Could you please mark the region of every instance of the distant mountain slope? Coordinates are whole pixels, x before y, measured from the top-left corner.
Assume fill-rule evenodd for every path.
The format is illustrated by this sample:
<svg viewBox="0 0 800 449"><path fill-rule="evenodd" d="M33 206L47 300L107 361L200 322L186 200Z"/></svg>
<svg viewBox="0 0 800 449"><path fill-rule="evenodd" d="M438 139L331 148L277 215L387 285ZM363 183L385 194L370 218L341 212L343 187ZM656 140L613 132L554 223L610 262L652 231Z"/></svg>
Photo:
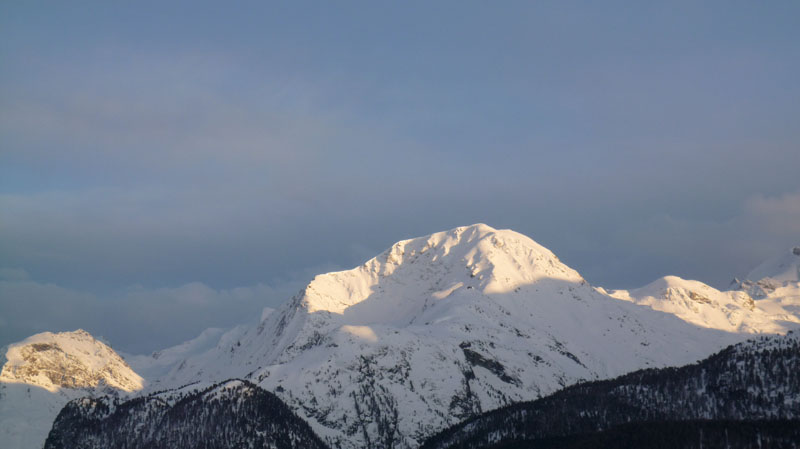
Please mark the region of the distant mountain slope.
<svg viewBox="0 0 800 449"><path fill-rule="evenodd" d="M606 447L610 435L635 434L645 440L645 432L674 432L671 421L696 421L687 424L688 436L699 434L701 439L703 430L724 429L727 421L785 420L764 425L764 443L769 435L775 438L776 447L788 441L800 445L800 440L795 439L800 431L800 335L791 333L785 336L764 337L729 347L699 363L679 368L652 369L631 373L612 380L591 382L573 386L542 399L513 405L481 415L437 434L423 445L423 449L527 447ZM748 447L758 436L758 428L740 434L743 443L735 447ZM758 424L750 422L738 427L754 426ZM712 420L718 423L705 423L697 420Z"/></svg>
<svg viewBox="0 0 800 449"><path fill-rule="evenodd" d="M744 280L734 279L732 287L747 294L754 299L763 300L758 303L765 309L770 309L778 313L782 310L789 311L795 316L800 315L800 247L794 247L790 251L786 251L767 260L749 273Z"/></svg>
<svg viewBox="0 0 800 449"><path fill-rule="evenodd" d="M83 330L73 332L55 333L44 332L9 346L5 355L6 361L0 374L0 446L11 449L40 449L54 419L63 405L71 399L82 396L127 394L144 388L144 380L112 349Z"/></svg>
<svg viewBox="0 0 800 449"><path fill-rule="evenodd" d="M134 391L142 389L144 385L144 379L132 370L128 364L112 349L83 330L78 330L73 332L55 333L46 332L32 336L23 341L9 346L5 356L7 360L0 372L0 381L21 383L38 386L53 391L63 388L90 388L105 386L124 391Z"/></svg>
<svg viewBox="0 0 800 449"><path fill-rule="evenodd" d="M674 276L665 276L641 288L630 290L615 290L608 293L613 297L674 315L685 321L699 326L739 333L783 333L800 325L800 282L787 282L780 288L774 287L769 292L757 291L746 288L739 288L729 291L720 291L699 281L687 280Z"/></svg>
<svg viewBox="0 0 800 449"><path fill-rule="evenodd" d="M141 397L120 403L116 400L83 398L69 402L59 414L47 439L45 449L84 449L127 448L172 449L217 448L280 449L323 449L327 448L304 421L299 418L275 396L246 381L231 380L194 393L168 392Z"/></svg>
<svg viewBox="0 0 800 449"><path fill-rule="evenodd" d="M121 354L135 371L148 379L157 379L165 375L173 368L188 357L206 352L213 348L219 343L222 336L229 332L224 329L216 328L210 328L203 331L200 335L190 340L177 345L154 352L148 355L137 355Z"/></svg>
<svg viewBox="0 0 800 449"><path fill-rule="evenodd" d="M749 273L746 277L747 280L756 282L765 279L770 279L779 282L796 282L800 281L800 247L794 247L765 261Z"/></svg>
<svg viewBox="0 0 800 449"><path fill-rule="evenodd" d="M251 328L225 335L211 352L186 358L167 375L155 381L152 388L170 388L199 380L214 382L230 378L245 378L278 395L333 447L414 448L434 432L482 412L519 401L535 399L577 382L612 377L640 368L682 365L698 360L729 344L744 340L750 332L783 332L800 324L799 318L777 320L778 315L754 310L752 299L745 297L708 298L710 305L747 316L758 315L758 319L743 319L747 327L687 319L686 304L677 312L614 297L589 285L576 271L563 264L553 253L520 233L479 224L400 242L356 269L320 275L288 303Z"/></svg>

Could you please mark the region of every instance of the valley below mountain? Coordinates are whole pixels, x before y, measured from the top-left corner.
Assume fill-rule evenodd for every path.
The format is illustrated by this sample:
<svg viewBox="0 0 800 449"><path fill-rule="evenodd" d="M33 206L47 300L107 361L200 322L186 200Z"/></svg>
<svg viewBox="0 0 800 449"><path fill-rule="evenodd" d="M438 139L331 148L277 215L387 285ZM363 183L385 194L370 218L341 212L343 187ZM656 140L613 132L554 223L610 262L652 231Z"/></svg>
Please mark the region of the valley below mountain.
<svg viewBox="0 0 800 449"><path fill-rule="evenodd" d="M451 449L515 447L624 447L626 439L637 447L796 447L800 442L800 337L794 332L785 336L763 337L732 346L698 363L678 368L649 369L628 374L611 380L590 382L572 386L537 401L519 403L486 413L439 433L424 444L421 449Z"/></svg>

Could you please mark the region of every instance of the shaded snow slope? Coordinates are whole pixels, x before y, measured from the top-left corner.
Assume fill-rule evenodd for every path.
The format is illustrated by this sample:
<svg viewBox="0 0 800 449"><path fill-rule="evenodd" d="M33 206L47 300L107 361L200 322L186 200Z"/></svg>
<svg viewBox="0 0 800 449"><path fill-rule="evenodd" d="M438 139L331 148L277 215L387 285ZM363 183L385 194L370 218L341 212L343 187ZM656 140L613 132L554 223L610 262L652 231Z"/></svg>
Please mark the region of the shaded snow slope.
<svg viewBox="0 0 800 449"><path fill-rule="evenodd" d="M640 368L689 364L725 346L746 338L746 332L780 332L795 324L777 325L770 314L746 320L746 326L728 324L713 311L701 311L702 319L694 319L682 308L660 307L656 300L650 302L609 296L604 290L593 288L574 270L561 263L554 254L524 235L479 224L399 242L383 253L354 269L317 276L305 289L255 327L233 334L208 353L186 359L168 375L153 384L153 388L177 386L199 380L214 381L235 377L246 378L277 394L334 447L414 447L434 432L477 413L517 401L534 399L581 380L608 378ZM746 297L714 298L746 315L754 313ZM706 291L693 283L690 290Z"/></svg>
<svg viewBox="0 0 800 449"><path fill-rule="evenodd" d="M126 362L108 346L84 331L80 330L74 332L54 333L45 332L9 346L5 354L6 360L0 372L0 440L4 448L14 449L41 448L52 423L59 411L68 401L77 397L91 395L103 395L134 392L143 388L144 380L128 366Z"/></svg>
<svg viewBox="0 0 800 449"><path fill-rule="evenodd" d="M14 449L40 449L43 445L53 421L63 406L70 400L85 394L81 392L76 395L74 391L54 392L40 387L19 383L9 383L0 381L0 440L3 448Z"/></svg>
<svg viewBox="0 0 800 449"><path fill-rule="evenodd" d="M796 282L800 281L800 246L793 248L766 261L757 267L748 274L745 279L756 282L761 280L767 278L780 282Z"/></svg>
<svg viewBox="0 0 800 449"><path fill-rule="evenodd" d="M178 364L188 357L204 353L216 346L225 330L218 328L209 328L193 339L169 348L157 351L149 355L134 355L122 354L125 359L135 371L143 376L147 379L156 379L166 374Z"/></svg>

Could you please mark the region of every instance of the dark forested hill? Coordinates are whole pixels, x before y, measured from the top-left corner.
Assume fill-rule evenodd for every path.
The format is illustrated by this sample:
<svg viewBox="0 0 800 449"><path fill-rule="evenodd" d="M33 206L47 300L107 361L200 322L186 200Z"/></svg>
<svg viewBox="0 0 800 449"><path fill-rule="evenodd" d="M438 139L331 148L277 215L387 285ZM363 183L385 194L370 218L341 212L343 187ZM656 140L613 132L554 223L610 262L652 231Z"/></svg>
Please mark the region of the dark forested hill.
<svg viewBox="0 0 800 449"><path fill-rule="evenodd" d="M538 448L625 447L800 447L800 336L791 332L787 336L763 337L730 347L696 364L677 368L642 370L610 380L579 384L539 400L521 403L486 413L444 431L429 439L422 447L426 449L455 448L497 448L534 447Z"/></svg>
<svg viewBox="0 0 800 449"><path fill-rule="evenodd" d="M790 333L785 336L763 337L730 347L696 364L675 368L643 370L610 380L578 384L539 400L521 403L486 413L439 433L422 446L426 449L461 448L600 448L723 447L730 448L763 447L787 448L800 447L800 336ZM158 393L124 402L113 398L81 399L68 403L56 420L45 445L46 449L76 448L83 449L118 448L160 449L205 448L326 448L305 422L292 413L277 397L246 381L230 380L199 391L180 390Z"/></svg>
<svg viewBox="0 0 800 449"><path fill-rule="evenodd" d="M276 396L246 381L230 380L198 392L186 393L161 393L118 403L109 398L95 399L85 398L69 402L58 415L45 444L45 449L99 449L103 448L172 449L212 449L245 448L252 449L327 448L304 421L299 418Z"/></svg>

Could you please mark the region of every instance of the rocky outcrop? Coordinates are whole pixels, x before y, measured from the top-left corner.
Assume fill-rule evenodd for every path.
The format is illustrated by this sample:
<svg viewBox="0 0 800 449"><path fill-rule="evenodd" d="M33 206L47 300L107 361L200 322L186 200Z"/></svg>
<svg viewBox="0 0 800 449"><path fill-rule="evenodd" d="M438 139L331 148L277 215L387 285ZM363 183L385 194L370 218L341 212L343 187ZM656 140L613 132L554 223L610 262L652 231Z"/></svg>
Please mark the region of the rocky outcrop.
<svg viewBox="0 0 800 449"><path fill-rule="evenodd" d="M0 372L0 381L21 383L38 386L53 391L61 388L78 389L105 387L129 392L139 390L143 387L144 381L114 350L85 331L79 330L74 332L37 334L19 343L10 345L6 355L7 361Z"/></svg>

